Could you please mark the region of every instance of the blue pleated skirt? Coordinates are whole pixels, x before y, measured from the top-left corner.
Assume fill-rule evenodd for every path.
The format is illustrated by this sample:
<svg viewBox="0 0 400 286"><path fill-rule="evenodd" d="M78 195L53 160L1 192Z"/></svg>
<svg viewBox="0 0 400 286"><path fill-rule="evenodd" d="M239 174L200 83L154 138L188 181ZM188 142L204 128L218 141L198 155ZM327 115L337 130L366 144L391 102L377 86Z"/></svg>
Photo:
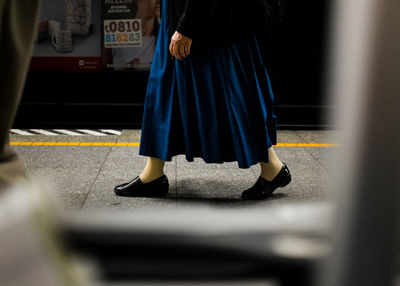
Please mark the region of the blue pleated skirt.
<svg viewBox="0 0 400 286"><path fill-rule="evenodd" d="M157 38L157 43L148 82L145 100L139 151L139 155L154 157L171 162L173 155L184 154L187 161L193 162L195 157L200 157L207 163L220 163L238 161L238 168L247 168L259 162L269 162L268 149L277 143L277 118L274 112L274 97L269 78L255 35L251 35L246 39L224 47L220 47L207 51L197 51L181 61L170 56L169 49L167 7L167 0L163 0L160 28Z"/></svg>

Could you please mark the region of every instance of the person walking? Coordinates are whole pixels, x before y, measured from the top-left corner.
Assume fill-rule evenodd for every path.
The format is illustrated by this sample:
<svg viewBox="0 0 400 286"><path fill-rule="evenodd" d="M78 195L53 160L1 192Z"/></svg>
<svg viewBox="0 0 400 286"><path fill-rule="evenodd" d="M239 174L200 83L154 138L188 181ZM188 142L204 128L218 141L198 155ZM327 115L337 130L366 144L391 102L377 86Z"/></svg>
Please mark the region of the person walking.
<svg viewBox="0 0 400 286"><path fill-rule="evenodd" d="M114 187L115 194L119 196L140 197L160 197L168 194L169 182L164 170L165 161L171 161L173 156L185 153L186 161L193 162L195 157L200 157L207 163L218 163L238 161L238 168L247 168L259 162L262 171L254 185L242 192L242 199L255 200L268 198L279 187L283 187L291 182L291 173L286 163L280 161L272 146L277 144L277 117L274 113L274 96L269 78L257 40L256 27L261 21L256 17L265 17L265 14L256 14L258 8L250 3L267 3L260 0L247 3L236 0L161 0L161 19L156 48L148 82L145 100L139 151L139 155L147 156L148 160L142 172L130 181Z"/></svg>

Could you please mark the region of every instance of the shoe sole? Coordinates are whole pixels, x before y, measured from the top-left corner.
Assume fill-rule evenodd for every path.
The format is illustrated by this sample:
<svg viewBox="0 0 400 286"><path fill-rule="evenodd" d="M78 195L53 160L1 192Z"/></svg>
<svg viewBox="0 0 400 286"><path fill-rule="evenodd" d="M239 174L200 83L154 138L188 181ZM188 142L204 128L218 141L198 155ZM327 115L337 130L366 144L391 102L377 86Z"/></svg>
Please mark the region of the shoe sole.
<svg viewBox="0 0 400 286"><path fill-rule="evenodd" d="M117 196L126 197L145 197L152 198L163 197L167 195L169 190L169 186L165 189L167 190L163 190L158 193L153 193L150 191L143 191L143 193L132 194L126 193L127 194L122 193L118 193L114 191L114 192Z"/></svg>
<svg viewBox="0 0 400 286"><path fill-rule="evenodd" d="M148 198L160 198L165 196L169 193L167 191L166 193L158 194L138 194L134 195L126 194L120 194L114 193L118 196L123 197L131 197Z"/></svg>

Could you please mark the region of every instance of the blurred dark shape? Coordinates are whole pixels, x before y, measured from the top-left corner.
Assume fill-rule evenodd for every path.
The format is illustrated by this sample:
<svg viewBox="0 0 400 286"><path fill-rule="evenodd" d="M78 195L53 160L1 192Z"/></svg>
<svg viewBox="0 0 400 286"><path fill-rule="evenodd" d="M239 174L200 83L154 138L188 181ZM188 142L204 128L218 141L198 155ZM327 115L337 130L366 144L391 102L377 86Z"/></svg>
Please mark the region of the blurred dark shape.
<svg viewBox="0 0 400 286"><path fill-rule="evenodd" d="M383 286L394 285L394 279L399 273L398 261L400 214L400 182L399 178L400 140L400 32L400 1L394 0L337 0L332 11L330 73L330 80L328 88L331 102L338 107L336 113L328 115L337 123L340 131L338 141L342 147L335 163L338 210L335 231L335 242L333 254L326 262L324 269L321 273L317 285L336 286Z"/></svg>
<svg viewBox="0 0 400 286"><path fill-rule="evenodd" d="M283 285L309 285L316 263L330 252L329 231L331 227L330 220L333 210L331 204L290 204L282 206L272 206L268 209L223 211L206 207L200 208L185 208L171 212L169 209L132 211L127 213L93 212L77 213L68 218L64 235L70 248L93 261L98 267L99 280L108 282L147 281L229 281L262 279L278 281Z"/></svg>
<svg viewBox="0 0 400 286"><path fill-rule="evenodd" d="M21 97L33 47L34 39L37 34L37 22L39 7L39 0L2 0L0 3L0 40L1 44L0 49L0 192L4 189L9 187L17 181L28 179L23 164L16 152L9 147L9 132L13 122Z"/></svg>

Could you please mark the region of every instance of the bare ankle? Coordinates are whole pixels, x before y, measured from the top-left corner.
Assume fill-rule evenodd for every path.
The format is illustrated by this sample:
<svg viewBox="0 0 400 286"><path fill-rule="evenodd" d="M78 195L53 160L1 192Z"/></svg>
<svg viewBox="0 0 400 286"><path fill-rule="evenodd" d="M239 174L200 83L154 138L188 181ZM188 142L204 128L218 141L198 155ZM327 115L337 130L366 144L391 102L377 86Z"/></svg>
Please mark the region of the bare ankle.
<svg viewBox="0 0 400 286"><path fill-rule="evenodd" d="M280 171L282 169L283 165L283 163L282 162L278 160L278 161L271 162L267 164L265 163L261 165L261 172L260 176L269 181L272 181Z"/></svg>
<svg viewBox="0 0 400 286"><path fill-rule="evenodd" d="M151 174L145 173L141 173L139 176L140 180L144 183L150 182L154 180L159 178L164 175L164 172L155 172L153 173L149 173Z"/></svg>

